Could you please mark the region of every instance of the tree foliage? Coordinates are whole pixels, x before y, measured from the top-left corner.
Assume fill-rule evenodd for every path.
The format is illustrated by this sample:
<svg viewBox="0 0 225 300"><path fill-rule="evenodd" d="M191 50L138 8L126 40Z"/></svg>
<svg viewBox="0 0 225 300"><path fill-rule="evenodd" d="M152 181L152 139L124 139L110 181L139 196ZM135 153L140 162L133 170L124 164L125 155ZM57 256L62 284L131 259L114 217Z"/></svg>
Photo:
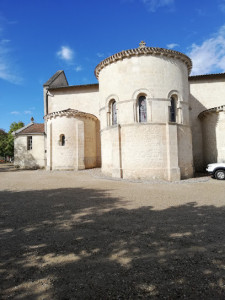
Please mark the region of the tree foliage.
<svg viewBox="0 0 225 300"><path fill-rule="evenodd" d="M25 124L21 121L17 122L15 122L11 123L9 132L7 133L11 134L12 132L17 130L25 126Z"/></svg>
<svg viewBox="0 0 225 300"><path fill-rule="evenodd" d="M4 157L5 155L5 150L7 142L7 133L2 129L0 129L0 156Z"/></svg>
<svg viewBox="0 0 225 300"><path fill-rule="evenodd" d="M20 122L15 122L11 123L8 133L4 132L6 131L2 129L0 129L0 156L4 156L2 157L9 156L13 156L14 154L14 136L12 135L13 131L15 131L25 126L23 122L19 121Z"/></svg>
<svg viewBox="0 0 225 300"><path fill-rule="evenodd" d="M6 135L7 134L4 129L1 129L0 127L0 135Z"/></svg>

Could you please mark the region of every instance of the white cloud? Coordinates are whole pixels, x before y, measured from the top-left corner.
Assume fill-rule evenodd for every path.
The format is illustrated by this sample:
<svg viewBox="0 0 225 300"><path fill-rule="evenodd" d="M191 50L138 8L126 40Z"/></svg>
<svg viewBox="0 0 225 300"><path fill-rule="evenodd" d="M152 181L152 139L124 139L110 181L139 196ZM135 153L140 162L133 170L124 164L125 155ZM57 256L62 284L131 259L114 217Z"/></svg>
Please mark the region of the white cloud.
<svg viewBox="0 0 225 300"><path fill-rule="evenodd" d="M76 68L75 66L75 71L78 72L82 70L83 68L81 66L77 66Z"/></svg>
<svg viewBox="0 0 225 300"><path fill-rule="evenodd" d="M12 57L11 52L12 54L12 49L10 46L10 40L2 38L3 34L3 28L4 27L0 26L0 73L0 79L2 79L10 82L15 84L19 84L22 82L22 78L15 73L16 66L15 62L12 61ZM1 22L1 18L0 20Z"/></svg>
<svg viewBox="0 0 225 300"><path fill-rule="evenodd" d="M72 61L74 56L74 52L70 47L66 46L61 46L61 48L57 53L57 55L59 58L68 62Z"/></svg>
<svg viewBox="0 0 225 300"><path fill-rule="evenodd" d="M192 60L193 64L192 75L201 74L213 73L220 72L225 72L225 25L220 28L220 30L210 38L206 40L200 45L194 44L192 45L190 50L189 55Z"/></svg>
<svg viewBox="0 0 225 300"><path fill-rule="evenodd" d="M100 58L104 57L104 53L102 53L98 52L97 55L99 58Z"/></svg>
<svg viewBox="0 0 225 300"><path fill-rule="evenodd" d="M10 114L14 115L18 115L22 114L29 115L33 114L33 113L32 109L33 110L36 108L31 108L29 109L22 112L24 113L22 113L19 111L11 111Z"/></svg>
<svg viewBox="0 0 225 300"><path fill-rule="evenodd" d="M171 8L173 6L174 2L174 0L141 0L141 1L147 8L150 12L155 12L158 8L163 7L165 7L166 6Z"/></svg>
<svg viewBox="0 0 225 300"><path fill-rule="evenodd" d="M13 115L19 115L21 113L17 111L11 111L13 112L9 112Z"/></svg>
<svg viewBox="0 0 225 300"><path fill-rule="evenodd" d="M23 80L22 78L15 74L13 68L12 64L7 56L6 50L5 49L1 49L1 45L0 47L0 79L2 79L10 82L16 84L21 84Z"/></svg>
<svg viewBox="0 0 225 300"><path fill-rule="evenodd" d="M9 43L11 41L7 39L2 39L0 42L0 44L4 45L5 44Z"/></svg>
<svg viewBox="0 0 225 300"><path fill-rule="evenodd" d="M225 13L225 0L221 0L221 2L219 4L219 9L223 12Z"/></svg>
<svg viewBox="0 0 225 300"><path fill-rule="evenodd" d="M167 48L172 49L179 46L179 44L173 43L169 44L167 44Z"/></svg>

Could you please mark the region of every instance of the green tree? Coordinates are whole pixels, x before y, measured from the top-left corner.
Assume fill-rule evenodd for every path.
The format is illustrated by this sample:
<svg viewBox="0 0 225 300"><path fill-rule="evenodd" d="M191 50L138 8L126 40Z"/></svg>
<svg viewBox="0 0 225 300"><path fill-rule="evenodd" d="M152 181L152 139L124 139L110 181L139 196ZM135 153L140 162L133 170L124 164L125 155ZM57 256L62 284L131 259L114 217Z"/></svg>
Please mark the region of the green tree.
<svg viewBox="0 0 225 300"><path fill-rule="evenodd" d="M7 133L4 131L6 130L0 129L0 155L1 157L5 157L6 148L7 142Z"/></svg>
<svg viewBox="0 0 225 300"><path fill-rule="evenodd" d="M17 130L25 126L25 124L21 121L17 122L15 122L11 123L9 133L8 131L9 134L12 133L12 132Z"/></svg>
<svg viewBox="0 0 225 300"><path fill-rule="evenodd" d="M5 155L12 156L14 156L14 135L13 137L12 132L17 130L25 126L25 124L23 122L19 121L20 122L15 122L11 123L9 133L8 131L7 137L7 141L5 149Z"/></svg>

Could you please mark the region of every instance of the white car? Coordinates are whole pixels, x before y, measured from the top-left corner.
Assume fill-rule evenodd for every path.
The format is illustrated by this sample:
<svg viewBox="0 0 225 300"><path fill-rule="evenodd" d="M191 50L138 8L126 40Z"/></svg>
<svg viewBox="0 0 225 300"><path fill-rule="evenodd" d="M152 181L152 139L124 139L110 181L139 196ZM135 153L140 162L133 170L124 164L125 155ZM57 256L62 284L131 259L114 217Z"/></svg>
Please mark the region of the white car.
<svg viewBox="0 0 225 300"><path fill-rule="evenodd" d="M206 171L214 177L219 180L224 180L225 178L225 163L211 163L213 164L208 164L206 170Z"/></svg>

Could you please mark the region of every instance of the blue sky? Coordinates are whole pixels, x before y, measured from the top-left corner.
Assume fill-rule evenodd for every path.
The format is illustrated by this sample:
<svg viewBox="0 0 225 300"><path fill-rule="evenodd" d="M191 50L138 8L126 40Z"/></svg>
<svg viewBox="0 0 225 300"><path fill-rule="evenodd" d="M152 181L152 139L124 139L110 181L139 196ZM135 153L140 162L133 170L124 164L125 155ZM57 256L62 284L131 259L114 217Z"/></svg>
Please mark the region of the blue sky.
<svg viewBox="0 0 225 300"><path fill-rule="evenodd" d="M144 40L148 46L155 47L170 48L184 53L191 57L194 66L191 74L201 74L225 72L225 0L67 0L63 1L55 0L0 0L0 127L8 131L11 121L21 121L28 124L32 115L37 123L43 122L43 94L42 85L58 70L64 70L70 85L93 83L98 82L94 75L94 70L97 64L106 57L123 50L138 47L140 41Z"/></svg>

